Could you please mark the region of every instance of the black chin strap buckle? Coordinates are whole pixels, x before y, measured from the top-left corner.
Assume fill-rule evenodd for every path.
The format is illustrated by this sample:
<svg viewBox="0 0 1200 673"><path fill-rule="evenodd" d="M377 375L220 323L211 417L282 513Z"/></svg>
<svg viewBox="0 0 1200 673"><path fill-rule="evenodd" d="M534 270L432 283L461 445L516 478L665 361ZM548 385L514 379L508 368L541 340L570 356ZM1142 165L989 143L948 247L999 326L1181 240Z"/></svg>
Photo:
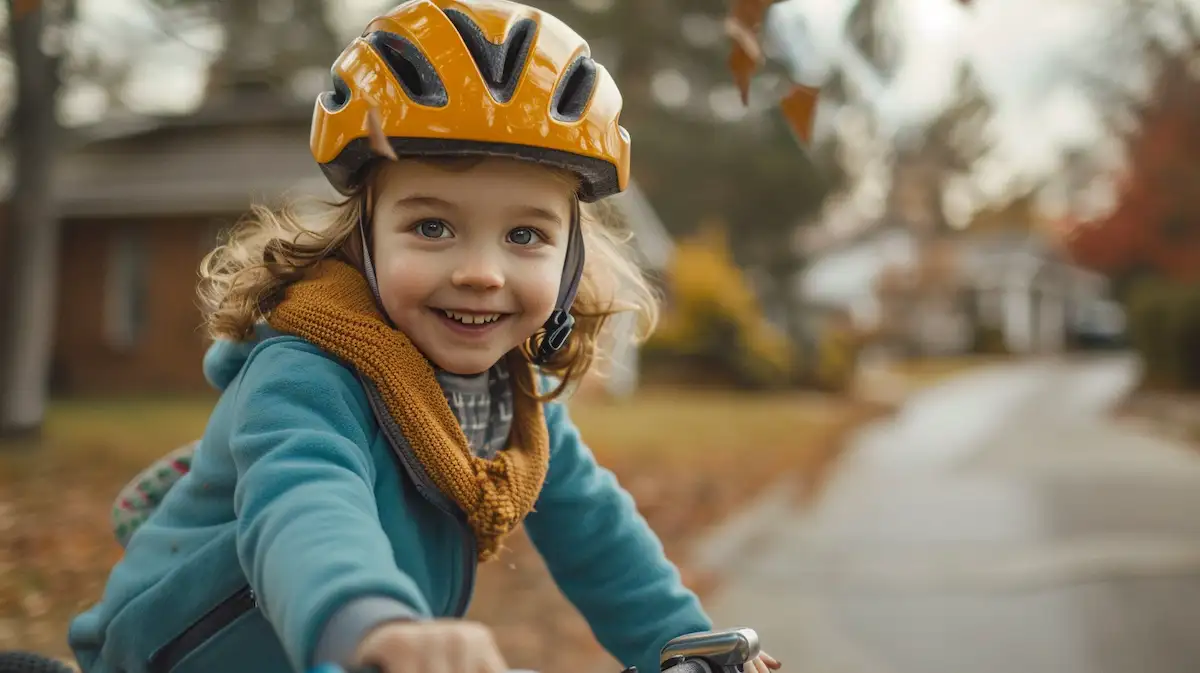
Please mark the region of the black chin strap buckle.
<svg viewBox="0 0 1200 673"><path fill-rule="evenodd" d="M534 339L533 349L534 363L539 366L547 363L551 357L564 348L573 329L575 321L574 316L564 309L556 308L544 325L544 332L540 337Z"/></svg>

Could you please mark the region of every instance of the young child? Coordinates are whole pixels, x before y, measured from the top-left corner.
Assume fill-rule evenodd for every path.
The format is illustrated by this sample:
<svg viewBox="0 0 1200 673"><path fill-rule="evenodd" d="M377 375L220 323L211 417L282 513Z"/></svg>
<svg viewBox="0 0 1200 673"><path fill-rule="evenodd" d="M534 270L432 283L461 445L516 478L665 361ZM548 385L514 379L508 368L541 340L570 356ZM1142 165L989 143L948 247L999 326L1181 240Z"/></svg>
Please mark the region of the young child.
<svg viewBox="0 0 1200 673"><path fill-rule="evenodd" d="M127 554L112 572L101 602L72 621L69 638L84 673L285 673L332 661L347 666L374 664L386 673L490 673L506 669L486 627L461 620L469 602L477 563L494 558L506 538L522 521L557 583L613 656L645 673L657 673L659 649L672 637L712 627L626 492L594 461L557 397L589 369L605 318L618 310L637 310L653 324L654 298L616 238L579 206L621 191L629 178L629 136L619 125L621 94L576 33L544 12L500 0L411 0L370 23L333 65L333 88L316 103L311 141L314 157L345 200L322 213L260 210L204 261L201 295L214 344L204 359L206 377L223 392L200 442L171 455L169 470L145 475L149 518L118 521ZM764 654L747 673L763 673L779 664Z"/></svg>

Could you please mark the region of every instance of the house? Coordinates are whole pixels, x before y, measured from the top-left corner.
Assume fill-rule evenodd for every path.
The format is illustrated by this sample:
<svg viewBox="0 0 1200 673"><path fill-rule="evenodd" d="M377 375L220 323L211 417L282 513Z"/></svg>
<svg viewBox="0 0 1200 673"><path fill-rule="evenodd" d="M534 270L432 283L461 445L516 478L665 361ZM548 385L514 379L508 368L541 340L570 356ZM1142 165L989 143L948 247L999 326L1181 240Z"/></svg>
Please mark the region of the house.
<svg viewBox="0 0 1200 673"><path fill-rule="evenodd" d="M217 96L195 113L182 117L142 120L135 124L89 130L83 143L63 156L57 181L63 228L61 248L57 332L53 358L52 391L61 395L200 392L208 389L199 365L208 343L194 297L199 265L221 232L239 219L252 203L274 203L287 196L336 197L308 152L311 102L295 102L264 92L240 91L235 99ZM662 260L663 228L636 188L614 205L646 244L642 252L656 265ZM626 391L636 384L636 350L625 347L616 354L622 364L611 385ZM631 325L616 325L618 345L630 343L619 335Z"/></svg>
<svg viewBox="0 0 1200 673"><path fill-rule="evenodd" d="M258 101L245 94L236 106L217 102L185 117L141 120L134 124L108 125L87 131L81 142L61 159L56 184L62 223L55 346L52 367L52 389L55 394L194 392L208 389L198 365L208 342L200 327L195 295L199 261L214 245L218 232L236 221L254 201L274 199L290 190L315 191L326 189L323 177L308 155L306 137L312 107L264 96Z"/></svg>
<svg viewBox="0 0 1200 673"><path fill-rule="evenodd" d="M869 234L818 255L797 283L796 291L802 303L843 306L850 312L858 329L875 334L877 348L899 355L946 355L973 351L983 330L995 330L1007 352L1018 354L1055 353L1069 347L1077 317L1103 301L1108 291L1106 279L1067 263L1039 234L1016 231L967 232L942 238L931 247L904 226L879 226Z"/></svg>

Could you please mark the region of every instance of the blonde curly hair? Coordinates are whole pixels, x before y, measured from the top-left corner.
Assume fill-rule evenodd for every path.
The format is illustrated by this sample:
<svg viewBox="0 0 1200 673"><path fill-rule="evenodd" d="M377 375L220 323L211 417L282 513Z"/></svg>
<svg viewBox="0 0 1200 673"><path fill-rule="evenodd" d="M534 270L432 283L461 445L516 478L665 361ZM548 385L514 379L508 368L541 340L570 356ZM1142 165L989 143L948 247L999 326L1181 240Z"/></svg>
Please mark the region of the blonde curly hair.
<svg viewBox="0 0 1200 673"><path fill-rule="evenodd" d="M198 294L207 332L211 338L244 341L251 338L255 324L269 317L272 307L281 300L288 285L300 279L319 262L333 256L363 269L358 224L366 186L339 201L296 201L275 210L258 204L226 234L223 241L202 260ZM620 312L633 312L639 317L636 339L644 340L657 326L661 299L640 268L630 246L632 234L620 225L614 210L599 204L581 204L580 221L586 252L585 266L571 314L576 318L574 330L566 348L554 355L541 369L562 383L543 399L554 399L580 380L608 350L602 342L607 319ZM482 159L424 158L419 160L452 170L468 168ZM370 186L378 173L378 163L362 183ZM577 187L578 179L563 171L560 177ZM529 348L522 346L522 354L530 360Z"/></svg>

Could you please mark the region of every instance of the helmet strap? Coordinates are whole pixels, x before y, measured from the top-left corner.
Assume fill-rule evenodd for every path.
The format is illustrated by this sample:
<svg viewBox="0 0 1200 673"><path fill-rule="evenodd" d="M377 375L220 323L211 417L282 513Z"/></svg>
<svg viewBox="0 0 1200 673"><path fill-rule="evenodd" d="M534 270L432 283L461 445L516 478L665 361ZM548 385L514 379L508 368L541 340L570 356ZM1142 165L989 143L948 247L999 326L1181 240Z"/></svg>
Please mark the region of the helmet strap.
<svg viewBox="0 0 1200 673"><path fill-rule="evenodd" d="M531 337L528 345L535 365L545 365L554 355L565 347L573 330L575 319L570 310L575 300L581 280L585 261L585 248L581 228L579 200L577 196L573 201L568 244L557 302L553 311L540 332Z"/></svg>
<svg viewBox="0 0 1200 673"><path fill-rule="evenodd" d="M371 201L369 189L363 193L358 220L358 227L363 265L363 272L378 308L383 318L390 326L395 327L386 312L379 289L371 254L370 219L369 210Z"/></svg>

